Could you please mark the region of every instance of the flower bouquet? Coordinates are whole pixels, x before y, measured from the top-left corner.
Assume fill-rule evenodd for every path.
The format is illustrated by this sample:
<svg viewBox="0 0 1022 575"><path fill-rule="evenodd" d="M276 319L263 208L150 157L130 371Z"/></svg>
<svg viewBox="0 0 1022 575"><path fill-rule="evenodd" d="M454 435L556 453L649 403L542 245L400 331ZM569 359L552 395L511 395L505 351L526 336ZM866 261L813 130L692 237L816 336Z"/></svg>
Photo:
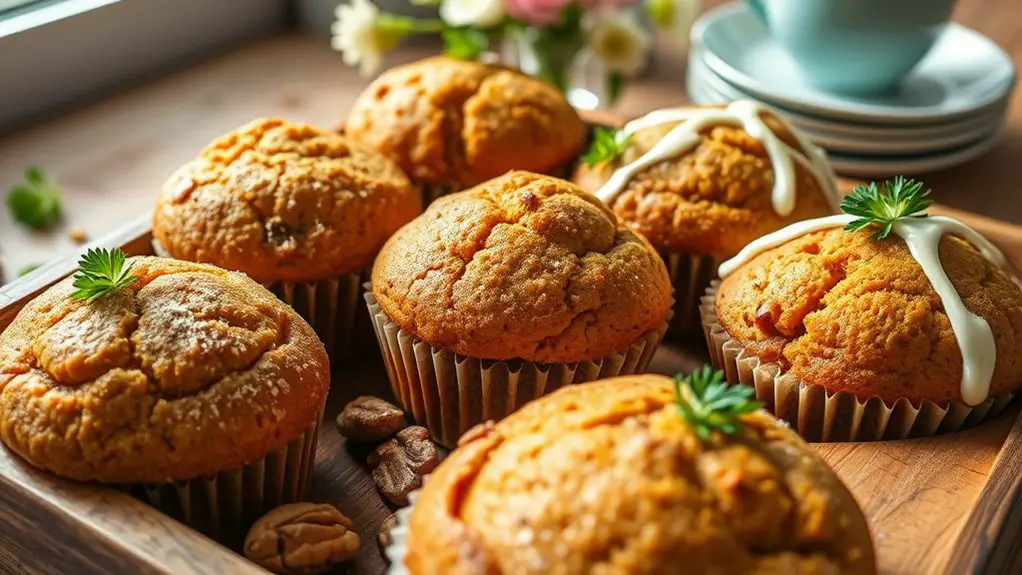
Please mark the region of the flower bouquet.
<svg viewBox="0 0 1022 575"><path fill-rule="evenodd" d="M334 49L342 52L345 63L359 68L363 75L373 75L380 69L383 55L409 36L417 34L440 34L446 55L462 59L496 58L558 87L571 98L572 78L580 74L580 67L589 66L589 76L595 63L603 84L603 94L589 95L588 102L604 97L611 103L617 100L626 79L640 72L646 64L652 44L649 21L667 35L668 40L681 44L687 41L688 31L698 12L698 0L411 0L415 5L433 4L438 6L438 18L414 18L380 11L370 0L352 0L336 8L337 19L332 28Z"/></svg>

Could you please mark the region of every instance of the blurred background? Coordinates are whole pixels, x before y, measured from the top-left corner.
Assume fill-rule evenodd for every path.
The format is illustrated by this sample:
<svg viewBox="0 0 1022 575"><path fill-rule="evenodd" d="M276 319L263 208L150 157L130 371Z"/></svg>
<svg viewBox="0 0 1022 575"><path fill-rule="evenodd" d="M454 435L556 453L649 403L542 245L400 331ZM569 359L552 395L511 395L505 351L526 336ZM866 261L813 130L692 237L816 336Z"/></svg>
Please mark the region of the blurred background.
<svg viewBox="0 0 1022 575"><path fill-rule="evenodd" d="M1014 90L1015 70L1022 58L1022 4L1017 0L967 0L859 2L858 15L810 15L810 11L777 13L802 1L725 2L716 0L414 0L356 0L340 9L337 0L0 0L0 193L25 187L59 198L59 216L41 226L29 225L0 208L0 262L7 282L36 265L67 253L150 210L156 191L172 171L217 136L256 117L278 115L324 127L339 127L357 93L385 67L439 53L512 64L563 89L575 106L628 119L661 107L755 98L777 107L830 151L838 170L853 179L898 172L923 177L941 203L1022 224L1022 103ZM853 32L857 46L877 45L882 39L867 36L878 29L902 44L922 43L922 53L893 85L872 93L850 93L809 81L805 31L816 31L814 43L832 36L830 26ZM896 29L877 11L900 2L903 7L940 4L942 13L919 13ZM837 78L862 77L878 70L872 66ZM38 167L39 182L28 177L28 168ZM824 63L824 72L839 64L833 58Z"/></svg>

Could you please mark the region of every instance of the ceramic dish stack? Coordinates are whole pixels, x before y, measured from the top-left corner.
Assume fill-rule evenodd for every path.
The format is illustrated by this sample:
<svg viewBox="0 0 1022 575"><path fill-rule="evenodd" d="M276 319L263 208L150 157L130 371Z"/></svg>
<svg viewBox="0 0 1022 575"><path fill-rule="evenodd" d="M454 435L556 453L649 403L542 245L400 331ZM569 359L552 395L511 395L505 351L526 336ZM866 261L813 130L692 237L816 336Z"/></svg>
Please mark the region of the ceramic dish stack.
<svg viewBox="0 0 1022 575"><path fill-rule="evenodd" d="M724 103L742 99L760 100L776 109L828 151L835 171L848 175L875 177L926 172L957 165L981 155L995 145L1001 133L1016 74L1011 58L983 35L957 24L949 24L933 49L894 93L868 97L847 97L808 87L800 78L793 61L744 3L733 3L707 13L693 26L687 77L688 96L696 104Z"/></svg>

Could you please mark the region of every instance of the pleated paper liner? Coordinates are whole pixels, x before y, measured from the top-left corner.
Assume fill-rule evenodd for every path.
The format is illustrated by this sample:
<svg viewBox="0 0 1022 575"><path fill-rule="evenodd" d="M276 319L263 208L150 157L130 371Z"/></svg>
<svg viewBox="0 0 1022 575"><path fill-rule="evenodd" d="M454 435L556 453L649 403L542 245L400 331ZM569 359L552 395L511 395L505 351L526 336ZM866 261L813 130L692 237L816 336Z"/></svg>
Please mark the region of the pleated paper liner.
<svg viewBox="0 0 1022 575"><path fill-rule="evenodd" d="M371 347L368 343L370 339L364 336L370 331L370 317L360 297L362 286L369 278L371 267L358 273L351 273L312 282L276 282L263 285L281 300L288 304L311 325L323 343L332 361L337 361L357 357ZM152 243L155 253L162 257L171 257L155 238Z"/></svg>
<svg viewBox="0 0 1022 575"><path fill-rule="evenodd" d="M421 492L421 488L409 493L409 505L396 511L397 523L391 530L391 542L383 551L389 565L385 575L409 575L409 571L405 563L408 551L409 524L412 511ZM428 474L424 479L424 483L429 479Z"/></svg>
<svg viewBox="0 0 1022 575"><path fill-rule="evenodd" d="M499 420L532 400L566 385L645 371L667 328L667 320L657 329L640 336L625 350L595 360L576 363L534 363L521 360L505 361L486 360L459 355L447 349L437 348L404 331L384 314L367 286L365 297L374 325L393 392L407 413L429 430L435 441L444 446L453 448L460 436L474 425L489 420Z"/></svg>
<svg viewBox="0 0 1022 575"><path fill-rule="evenodd" d="M717 320L715 300L720 281L715 281L706 291L700 310L704 332L714 367L724 369L729 385L741 384L755 387L757 399L763 402L766 410L789 423L806 440L814 442L877 441L929 436L965 429L1000 414L1012 399L1013 395L991 398L974 408L958 401L942 405L925 400L917 406L904 398L889 404L878 397L860 399L846 392L831 393L821 386L805 384L794 374L784 372L779 364L764 362L739 342L731 338Z"/></svg>
<svg viewBox="0 0 1022 575"><path fill-rule="evenodd" d="M129 489L160 510L187 525L227 545L240 544L252 522L279 505L303 500L311 479L317 443L318 427L323 415L321 411L312 425L282 448L246 465L239 469L224 471L210 477L199 477L188 481L131 487Z"/></svg>
<svg viewBox="0 0 1022 575"><path fill-rule="evenodd" d="M659 252L667 266L674 290L674 315L667 332L667 339L681 339L697 337L703 332L699 311L701 298L712 281L717 278L717 271L720 261L713 257L694 254Z"/></svg>

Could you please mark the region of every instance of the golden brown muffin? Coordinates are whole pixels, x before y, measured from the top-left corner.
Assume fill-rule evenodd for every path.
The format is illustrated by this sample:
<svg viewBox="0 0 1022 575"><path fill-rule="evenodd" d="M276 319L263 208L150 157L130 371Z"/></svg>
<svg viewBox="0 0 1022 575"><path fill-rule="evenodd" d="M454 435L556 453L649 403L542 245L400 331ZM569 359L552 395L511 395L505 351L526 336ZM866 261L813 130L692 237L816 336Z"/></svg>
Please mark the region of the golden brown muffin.
<svg viewBox="0 0 1022 575"><path fill-rule="evenodd" d="M763 144L739 127L715 125L701 132L703 140L691 150L675 158L658 163L638 173L611 203L612 209L623 222L642 234L660 251L700 254L722 259L732 256L753 239L797 221L833 213L836 207L814 175L796 161L796 202L794 211L787 216L778 216L771 203L771 193L774 183L773 169ZM594 193L607 181L615 170L641 157L680 122L674 122L645 128L635 133L617 161L589 166L580 163L574 181ZM795 150L805 154L794 137L770 115L764 115L766 123L776 135Z"/></svg>
<svg viewBox="0 0 1022 575"><path fill-rule="evenodd" d="M118 483L156 483L188 479L234 469L278 449L313 424L324 402L330 379L325 349L305 322L267 290L245 276L206 265L150 257L129 259L138 282L90 303L71 299L71 277L57 284L29 303L0 336L0 435L6 444L31 464L74 479Z"/></svg>
<svg viewBox="0 0 1022 575"><path fill-rule="evenodd" d="M386 315L406 331L431 344L473 357L500 360L518 358L538 362L576 362L620 351L643 334L655 329L664 322L671 304L671 287L664 264L646 241L619 224L613 214L594 197L565 180L526 172L513 172L466 191L442 198L393 236L382 249L373 270L373 294Z"/></svg>
<svg viewBox="0 0 1022 575"><path fill-rule="evenodd" d="M874 553L866 521L848 490L818 456L788 428L761 411L743 417L747 431L741 438L713 433L705 443L679 415L670 378L646 375L616 378L563 389L534 402L490 428L477 429L435 470L416 502L410 518L406 563L412 575L444 574L653 575L696 573L703 575L825 574L863 575L876 573Z"/></svg>
<svg viewBox="0 0 1022 575"><path fill-rule="evenodd" d="M438 56L390 69L373 82L356 100L345 127L351 140L394 159L417 184L449 187L456 191L501 175L512 169L549 172L573 160L583 146L585 129L579 117L560 92L545 83L508 69Z"/></svg>
<svg viewBox="0 0 1022 575"><path fill-rule="evenodd" d="M346 137L303 124L292 124L280 119L260 119L252 122L211 143L196 159L183 166L163 186L153 216L153 235L170 257L203 262L243 272L261 283L313 281L365 269L390 235L421 212L421 199L401 170L390 160L350 144Z"/></svg>
<svg viewBox="0 0 1022 575"><path fill-rule="evenodd" d="M778 362L808 385L819 385L831 392L846 391L862 399L877 396L889 402L905 397L917 406L923 399L939 404L961 401L962 355L940 298L901 238L893 235L882 241L871 240L869 233L835 229L805 235L759 255L724 279L716 297L717 319L726 332L766 362ZM1004 396L1022 384L1022 289L967 242L945 235L939 246L941 264L968 310L988 321L996 342L996 362L989 396Z"/></svg>

